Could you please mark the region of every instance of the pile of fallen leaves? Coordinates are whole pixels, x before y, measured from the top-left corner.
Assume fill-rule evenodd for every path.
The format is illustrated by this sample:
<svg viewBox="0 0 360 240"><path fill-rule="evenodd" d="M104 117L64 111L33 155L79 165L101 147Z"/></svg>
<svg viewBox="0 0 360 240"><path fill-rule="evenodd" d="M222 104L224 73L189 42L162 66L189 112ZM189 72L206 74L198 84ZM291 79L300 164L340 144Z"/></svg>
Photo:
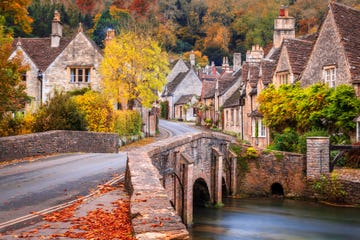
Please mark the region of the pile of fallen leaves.
<svg viewBox="0 0 360 240"><path fill-rule="evenodd" d="M129 214L130 205L128 200L119 199L111 204L115 207L110 210L101 209L102 204L98 204L99 207L92 211L88 212L86 216L76 218L74 215L77 208L84 202L80 199L70 206L54 213L44 216L43 220L50 222L71 222L69 229L66 232L57 234L52 234L48 236L39 235L39 229L35 229L21 234L16 237L21 238L27 238L36 236L40 239L57 239L61 237L83 239L88 239L107 240L111 239L132 240L134 239ZM102 185L97 187L101 194L117 189L115 187L107 185ZM52 226L49 224L45 224L40 227L40 229L45 229Z"/></svg>

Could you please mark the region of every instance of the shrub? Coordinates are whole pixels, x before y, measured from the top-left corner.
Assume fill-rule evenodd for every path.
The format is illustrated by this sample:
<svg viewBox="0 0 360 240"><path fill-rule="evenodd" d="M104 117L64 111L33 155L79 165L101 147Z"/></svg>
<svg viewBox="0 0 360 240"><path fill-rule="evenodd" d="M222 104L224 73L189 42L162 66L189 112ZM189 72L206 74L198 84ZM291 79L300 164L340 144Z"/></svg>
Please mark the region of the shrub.
<svg viewBox="0 0 360 240"><path fill-rule="evenodd" d="M115 111L115 124L114 128L116 133L120 136L125 136L140 135L141 133L142 121L140 113L136 111L132 110L117 110L119 111Z"/></svg>
<svg viewBox="0 0 360 240"><path fill-rule="evenodd" d="M109 101L101 94L95 91L87 91L82 95L80 95L73 97L79 108L85 115L85 119L88 125L88 130L98 132L114 132L114 112L113 107Z"/></svg>
<svg viewBox="0 0 360 240"><path fill-rule="evenodd" d="M321 200L325 200L333 202L344 202L347 195L348 194L344 189L343 185L338 181L337 176L337 175L333 173L328 177L322 174L318 180L314 182L313 186L313 190L317 193L318 193Z"/></svg>
<svg viewBox="0 0 360 240"><path fill-rule="evenodd" d="M61 92L55 91L54 96L43 105L39 109L35 115L34 130L36 132L46 131L53 130L86 130L87 124L85 118L85 116L79 108L78 104L67 94Z"/></svg>
<svg viewBox="0 0 360 240"><path fill-rule="evenodd" d="M168 119L169 115L168 117L169 107L169 102L167 101L163 101L165 102L161 102L160 105L160 114L161 118Z"/></svg>
<svg viewBox="0 0 360 240"><path fill-rule="evenodd" d="M293 129L287 128L286 128L283 133L279 134L280 133L275 133L273 142L269 148L273 150L284 151L292 152L296 151L299 138L298 134Z"/></svg>
<svg viewBox="0 0 360 240"><path fill-rule="evenodd" d="M32 133L32 129L34 121L34 117L33 115L29 113L25 115L22 113L16 113L14 117L13 114L8 114L4 115L0 123L0 136L8 136L24 134Z"/></svg>

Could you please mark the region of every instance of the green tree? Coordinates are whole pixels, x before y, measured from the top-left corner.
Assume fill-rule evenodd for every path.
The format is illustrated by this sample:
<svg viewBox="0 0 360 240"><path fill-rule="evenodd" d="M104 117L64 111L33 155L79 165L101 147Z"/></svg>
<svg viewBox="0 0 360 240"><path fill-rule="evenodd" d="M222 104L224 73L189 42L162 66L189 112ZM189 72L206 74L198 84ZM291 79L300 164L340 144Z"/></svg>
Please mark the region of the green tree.
<svg viewBox="0 0 360 240"><path fill-rule="evenodd" d="M34 131L39 132L53 130L86 130L87 125L84 113L80 109L77 103L72 99L71 95L60 92L55 91L54 96L39 108L35 115Z"/></svg>
<svg viewBox="0 0 360 240"><path fill-rule="evenodd" d="M161 50L157 42L150 37L132 32L124 32L118 36L106 45L104 53L104 59L101 65L100 71L104 79L104 90L117 102L131 109L135 101L139 102L146 107L151 107L152 103L158 98L158 93L166 82L166 75L169 71L167 54Z"/></svg>
<svg viewBox="0 0 360 240"><path fill-rule="evenodd" d="M4 33L4 28L3 24L5 20L4 18L0 16L0 120L8 114L24 109L25 105L30 99L27 95L25 91L26 86L21 79L22 73L26 73L26 65L25 67L21 65L21 56L17 56L9 61L10 54L12 51L11 45L12 41L11 37L10 37Z"/></svg>

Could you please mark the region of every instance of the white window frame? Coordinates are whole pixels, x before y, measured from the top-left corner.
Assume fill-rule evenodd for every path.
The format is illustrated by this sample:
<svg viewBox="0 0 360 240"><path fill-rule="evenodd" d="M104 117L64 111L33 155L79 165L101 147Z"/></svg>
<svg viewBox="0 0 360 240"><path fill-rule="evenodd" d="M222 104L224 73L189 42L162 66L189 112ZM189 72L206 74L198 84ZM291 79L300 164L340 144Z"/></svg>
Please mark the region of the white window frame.
<svg viewBox="0 0 360 240"><path fill-rule="evenodd" d="M334 88L336 85L336 67L334 66L327 66L323 68L323 77L324 81L329 87Z"/></svg>
<svg viewBox="0 0 360 240"><path fill-rule="evenodd" d="M70 67L70 83L90 83L91 81L91 68L89 67Z"/></svg>
<svg viewBox="0 0 360 240"><path fill-rule="evenodd" d="M263 121L262 118L252 118L252 137L256 137L261 138L259 137L263 138L266 137L266 127L264 123L263 125ZM257 129L258 131L256 135L256 124L257 125Z"/></svg>

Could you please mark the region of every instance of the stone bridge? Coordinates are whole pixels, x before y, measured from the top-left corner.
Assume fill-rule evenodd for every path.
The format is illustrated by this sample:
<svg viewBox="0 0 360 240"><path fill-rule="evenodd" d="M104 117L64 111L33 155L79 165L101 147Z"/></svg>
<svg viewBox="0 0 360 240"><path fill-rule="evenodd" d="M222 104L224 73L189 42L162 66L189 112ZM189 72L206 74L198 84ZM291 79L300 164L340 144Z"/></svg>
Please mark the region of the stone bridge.
<svg viewBox="0 0 360 240"><path fill-rule="evenodd" d="M126 178L127 187L131 195L131 207L132 223L137 239L148 239L149 235L155 239L171 239L174 235L178 239L186 239L187 233L186 227L193 223L193 208L199 205L221 205L223 194L229 194L264 195L279 194L287 196L303 196L306 191L306 161L304 155L289 153L280 153L258 150L258 156L253 159L246 159L247 168L245 173L240 165L236 156L229 149L230 143L235 142L235 138L219 133L214 132L210 133L198 133L175 137L154 143L139 150L128 152L127 180ZM251 146L242 146L246 148Z"/></svg>

